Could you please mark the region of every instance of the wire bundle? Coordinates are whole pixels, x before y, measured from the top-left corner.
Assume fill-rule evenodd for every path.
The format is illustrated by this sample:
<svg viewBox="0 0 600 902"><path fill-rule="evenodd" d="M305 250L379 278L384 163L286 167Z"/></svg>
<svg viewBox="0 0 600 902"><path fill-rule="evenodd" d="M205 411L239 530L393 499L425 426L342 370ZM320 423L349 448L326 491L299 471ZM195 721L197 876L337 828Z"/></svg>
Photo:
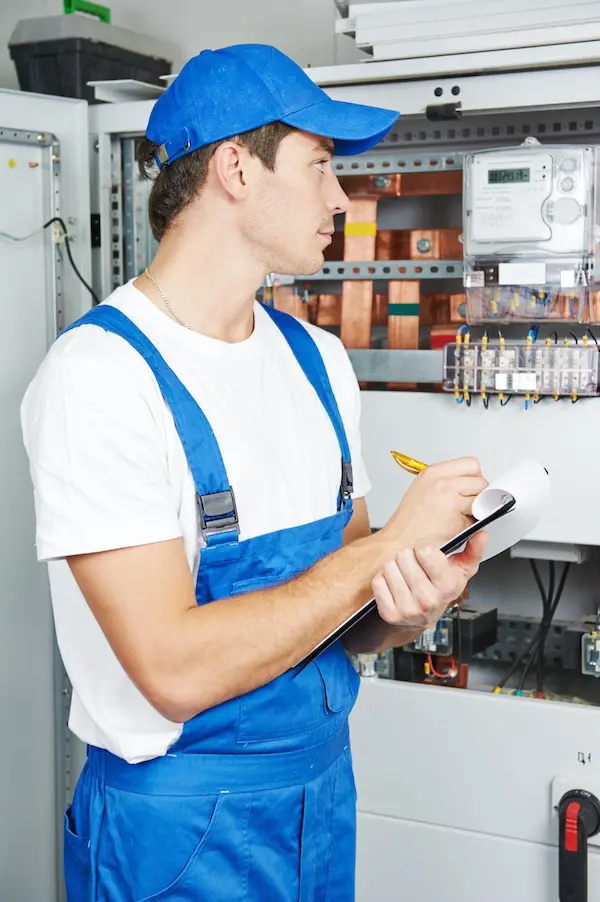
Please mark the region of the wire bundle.
<svg viewBox="0 0 600 902"><path fill-rule="evenodd" d="M548 589L546 590L542 581L537 564L534 560L529 560L542 599L543 611L542 619L534 636L528 648L517 657L509 671L493 690L495 694L501 693L507 683L519 669L523 667L515 693L521 696L527 676L535 660L537 665L536 680L536 697L543 698L544 694L543 682L544 676L544 651L547 638L559 603L561 599L566 581L570 568L570 562L565 564L555 593L556 570L554 561L549 561L549 574Z"/></svg>

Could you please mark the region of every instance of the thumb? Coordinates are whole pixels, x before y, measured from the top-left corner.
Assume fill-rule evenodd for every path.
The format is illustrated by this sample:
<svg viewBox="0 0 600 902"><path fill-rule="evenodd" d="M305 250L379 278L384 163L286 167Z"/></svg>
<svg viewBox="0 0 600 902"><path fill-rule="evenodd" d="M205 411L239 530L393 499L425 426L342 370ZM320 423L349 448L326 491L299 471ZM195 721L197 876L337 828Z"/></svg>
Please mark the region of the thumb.
<svg viewBox="0 0 600 902"><path fill-rule="evenodd" d="M481 530L470 539L465 548L461 553L451 556L450 560L454 566L458 567L466 573L474 573L478 568L486 548L488 537L485 530Z"/></svg>

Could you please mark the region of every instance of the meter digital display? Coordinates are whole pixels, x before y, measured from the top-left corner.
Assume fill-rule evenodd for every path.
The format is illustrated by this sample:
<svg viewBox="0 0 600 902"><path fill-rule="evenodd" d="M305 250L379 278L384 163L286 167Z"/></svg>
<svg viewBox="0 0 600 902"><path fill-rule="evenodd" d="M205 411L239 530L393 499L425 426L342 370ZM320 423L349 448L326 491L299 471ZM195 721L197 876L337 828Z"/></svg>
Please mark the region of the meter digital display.
<svg viewBox="0 0 600 902"><path fill-rule="evenodd" d="M511 168L509 169L490 169L488 172L488 184L494 184L519 183L530 182L531 169L527 168Z"/></svg>

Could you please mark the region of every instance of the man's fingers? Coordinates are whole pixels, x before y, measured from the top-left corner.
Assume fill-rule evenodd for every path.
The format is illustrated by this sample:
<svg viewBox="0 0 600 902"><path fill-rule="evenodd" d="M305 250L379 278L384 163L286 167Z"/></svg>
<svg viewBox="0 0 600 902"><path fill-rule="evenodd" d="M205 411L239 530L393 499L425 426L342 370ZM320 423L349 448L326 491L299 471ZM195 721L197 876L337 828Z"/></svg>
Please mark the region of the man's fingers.
<svg viewBox="0 0 600 902"><path fill-rule="evenodd" d="M434 465L444 471L444 475L451 477L462 476L466 477L470 476L477 477L481 477L481 465L477 458L473 457L462 457L460 458L444 461Z"/></svg>
<svg viewBox="0 0 600 902"><path fill-rule="evenodd" d="M450 559L454 567L460 568L469 578L477 572L487 544L488 538L487 534L485 530L481 530L472 537L463 551L459 554L453 555Z"/></svg>
<svg viewBox="0 0 600 902"><path fill-rule="evenodd" d="M460 480L459 488L460 494L466 497L476 497L487 488L488 482L482 477L475 477L471 478L464 478Z"/></svg>

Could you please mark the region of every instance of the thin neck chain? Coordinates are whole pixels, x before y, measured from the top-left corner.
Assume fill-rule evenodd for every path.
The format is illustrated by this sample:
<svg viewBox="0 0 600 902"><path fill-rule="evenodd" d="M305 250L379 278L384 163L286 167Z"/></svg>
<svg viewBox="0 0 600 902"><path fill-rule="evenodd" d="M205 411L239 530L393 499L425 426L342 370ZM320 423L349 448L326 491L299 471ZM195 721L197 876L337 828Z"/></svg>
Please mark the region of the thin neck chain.
<svg viewBox="0 0 600 902"><path fill-rule="evenodd" d="M177 322L181 326L191 331L191 327L177 316L170 303L166 295L151 272L146 267L145 272L146 276L155 288L160 296L165 306L171 315Z"/></svg>

